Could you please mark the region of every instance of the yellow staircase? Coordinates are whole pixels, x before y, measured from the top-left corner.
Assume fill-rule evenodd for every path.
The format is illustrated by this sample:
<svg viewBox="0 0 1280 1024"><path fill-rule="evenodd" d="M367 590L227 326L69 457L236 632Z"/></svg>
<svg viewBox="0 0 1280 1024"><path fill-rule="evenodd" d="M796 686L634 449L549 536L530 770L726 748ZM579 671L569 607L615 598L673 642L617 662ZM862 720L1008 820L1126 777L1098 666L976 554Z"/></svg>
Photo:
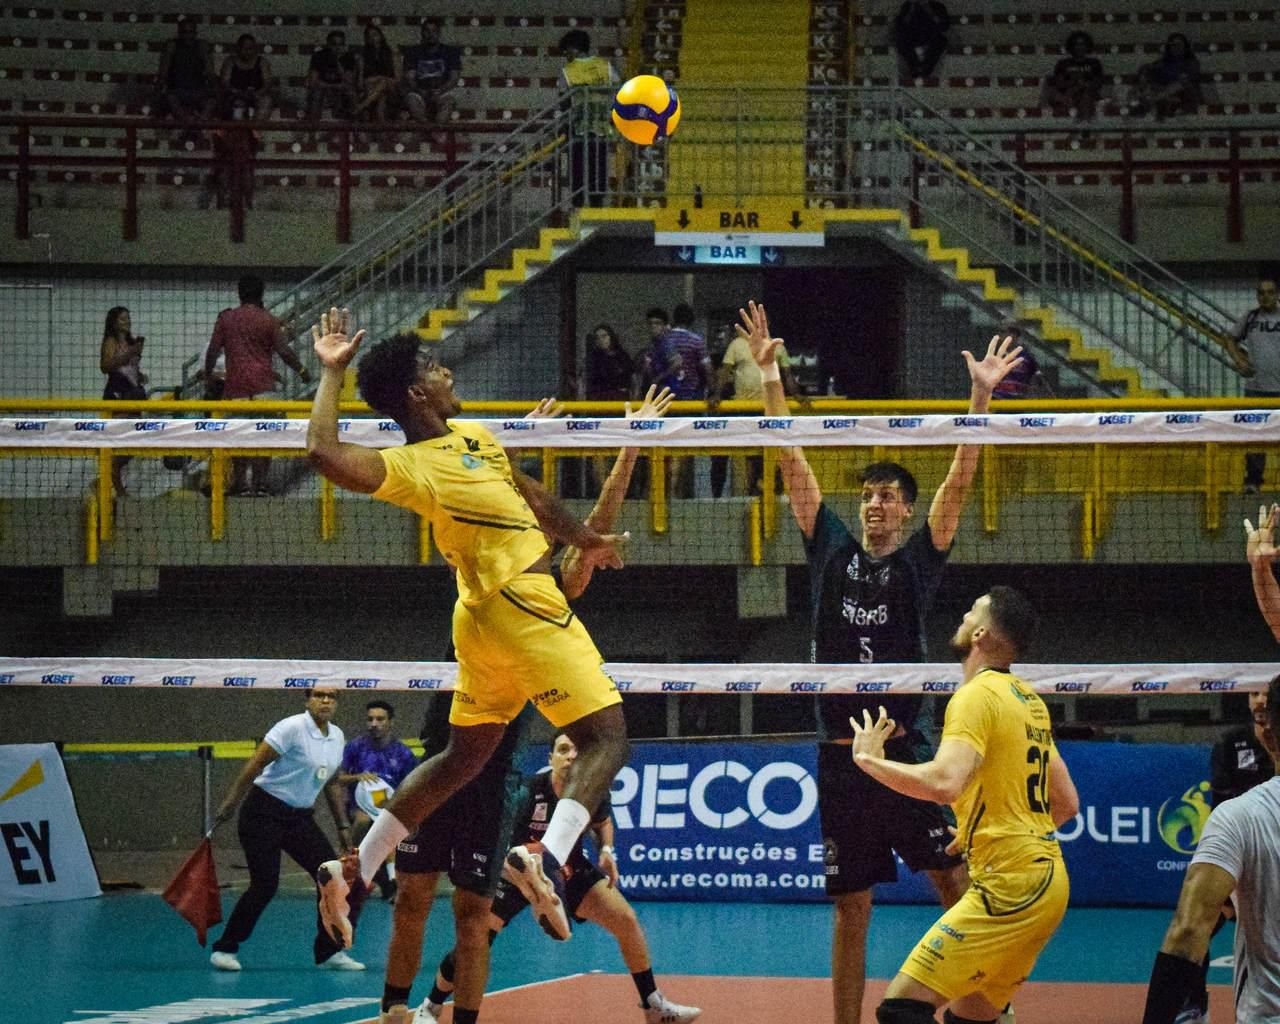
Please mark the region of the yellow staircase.
<svg viewBox="0 0 1280 1024"><path fill-rule="evenodd" d="M509 292L527 281L590 236L591 230L576 223L570 228L541 228L537 246L513 250L510 266L485 269L481 286L463 290L455 306L431 309L419 320L415 333L430 343L442 341L450 329L475 318L486 307L496 304Z"/></svg>
<svg viewBox="0 0 1280 1024"><path fill-rule="evenodd" d="M801 196L805 187L805 134L810 5L808 0L689 0L683 21L680 53L682 118L679 145L671 148L667 188L668 195L689 196L699 187L707 206L733 205L743 195ZM752 96L752 109L699 110L699 104L733 108L741 101L732 86L779 87L776 98ZM747 168L737 159L744 131L756 137L747 141L752 160ZM751 187L743 189L744 175Z"/></svg>

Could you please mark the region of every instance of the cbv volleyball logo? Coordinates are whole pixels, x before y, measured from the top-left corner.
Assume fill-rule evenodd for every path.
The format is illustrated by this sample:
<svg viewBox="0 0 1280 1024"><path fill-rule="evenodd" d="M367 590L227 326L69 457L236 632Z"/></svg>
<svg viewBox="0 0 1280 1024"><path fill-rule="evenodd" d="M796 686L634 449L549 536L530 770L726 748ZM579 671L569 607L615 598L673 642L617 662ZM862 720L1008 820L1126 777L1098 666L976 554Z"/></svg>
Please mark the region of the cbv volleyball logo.
<svg viewBox="0 0 1280 1024"><path fill-rule="evenodd" d="M1167 799L1160 807L1157 818L1159 833L1166 845L1176 852L1188 855L1194 853L1212 809L1207 796L1211 787L1209 782L1203 781L1184 792L1180 797Z"/></svg>

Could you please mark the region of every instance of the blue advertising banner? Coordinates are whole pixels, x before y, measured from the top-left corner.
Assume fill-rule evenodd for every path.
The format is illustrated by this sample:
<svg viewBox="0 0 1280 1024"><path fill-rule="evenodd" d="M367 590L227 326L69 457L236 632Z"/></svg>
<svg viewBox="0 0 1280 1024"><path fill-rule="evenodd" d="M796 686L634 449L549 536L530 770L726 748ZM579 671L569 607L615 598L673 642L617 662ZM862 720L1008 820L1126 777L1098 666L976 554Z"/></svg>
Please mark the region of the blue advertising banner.
<svg viewBox="0 0 1280 1024"><path fill-rule="evenodd" d="M810 901L825 899L823 855L817 810L816 747L811 743L728 742L634 744L630 764L616 777L612 791L623 890L636 899ZM1071 877L1073 905L1175 905L1185 870L1209 812L1208 745L1064 743L1059 746L1079 789L1082 812L1059 833ZM876 900L887 903L933 903L936 898L925 876L914 876L900 864L898 882L877 887Z"/></svg>

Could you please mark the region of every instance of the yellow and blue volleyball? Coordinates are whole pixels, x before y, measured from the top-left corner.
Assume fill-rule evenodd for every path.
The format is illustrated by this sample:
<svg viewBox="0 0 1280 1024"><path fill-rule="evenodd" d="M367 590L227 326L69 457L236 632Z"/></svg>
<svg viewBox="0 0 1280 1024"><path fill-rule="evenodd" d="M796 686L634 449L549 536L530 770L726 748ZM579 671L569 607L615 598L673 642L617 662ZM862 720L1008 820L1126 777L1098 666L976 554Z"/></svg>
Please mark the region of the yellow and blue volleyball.
<svg viewBox="0 0 1280 1024"><path fill-rule="evenodd" d="M616 92L611 114L612 122L623 137L638 145L647 145L664 140L674 134L680 121L681 109L678 95L663 79L652 75L639 75L628 80Z"/></svg>

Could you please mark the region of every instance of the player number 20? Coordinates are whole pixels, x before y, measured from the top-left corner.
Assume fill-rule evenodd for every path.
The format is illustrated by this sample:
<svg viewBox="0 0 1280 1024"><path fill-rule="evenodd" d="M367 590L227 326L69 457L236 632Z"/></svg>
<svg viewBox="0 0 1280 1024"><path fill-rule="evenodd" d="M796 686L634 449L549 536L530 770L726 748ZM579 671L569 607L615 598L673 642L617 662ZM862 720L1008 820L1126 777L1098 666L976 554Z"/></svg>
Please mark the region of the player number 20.
<svg viewBox="0 0 1280 1024"><path fill-rule="evenodd" d="M1030 808L1035 812L1047 813L1049 808L1048 786L1049 776L1049 750L1035 745L1028 748L1026 760L1033 768L1027 779L1027 791Z"/></svg>

